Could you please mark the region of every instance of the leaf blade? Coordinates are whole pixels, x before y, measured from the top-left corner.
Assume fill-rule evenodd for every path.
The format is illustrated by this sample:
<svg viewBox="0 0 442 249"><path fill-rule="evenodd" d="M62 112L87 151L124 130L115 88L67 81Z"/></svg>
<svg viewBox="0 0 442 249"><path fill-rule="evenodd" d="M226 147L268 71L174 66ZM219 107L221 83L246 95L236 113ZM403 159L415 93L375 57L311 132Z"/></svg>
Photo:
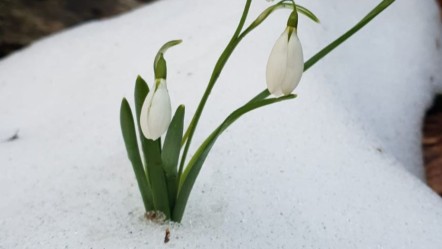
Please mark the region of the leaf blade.
<svg viewBox="0 0 442 249"><path fill-rule="evenodd" d="M163 149L161 157L162 158L163 166L166 175L168 191L169 199L169 204L172 210L174 206L176 198L178 185L177 181L178 177L178 170L177 170L181 148L181 143L183 134L185 109L183 105L180 105L177 109L171 122L169 126L167 134L164 141Z"/></svg>
<svg viewBox="0 0 442 249"><path fill-rule="evenodd" d="M180 181L178 197L176 203L172 216L175 221L180 222L182 218L190 193L207 156L217 139L222 133L225 130L239 118L243 115L258 108L282 101L295 98L297 95L289 95L278 98L266 99L248 103L231 113L218 128L216 128L197 150L185 170Z"/></svg>
<svg viewBox="0 0 442 249"><path fill-rule="evenodd" d="M170 216L170 211L166 180L162 167L161 154L161 138L154 141L146 138L145 138L141 130L140 123L140 116L143 103L149 91L149 87L142 77L138 76L136 81L135 92L134 94L138 127L138 131L141 142L145 165L146 175L151 188L153 205L156 210L163 212L168 219Z"/></svg>
<svg viewBox="0 0 442 249"><path fill-rule="evenodd" d="M129 104L125 98L122 101L120 111L120 123L123 137L128 156L131 162L136 178L138 185L146 211L149 211L153 209L152 194L149 184L148 184L146 175L144 170L142 161L139 152L135 129L135 126L131 109Z"/></svg>

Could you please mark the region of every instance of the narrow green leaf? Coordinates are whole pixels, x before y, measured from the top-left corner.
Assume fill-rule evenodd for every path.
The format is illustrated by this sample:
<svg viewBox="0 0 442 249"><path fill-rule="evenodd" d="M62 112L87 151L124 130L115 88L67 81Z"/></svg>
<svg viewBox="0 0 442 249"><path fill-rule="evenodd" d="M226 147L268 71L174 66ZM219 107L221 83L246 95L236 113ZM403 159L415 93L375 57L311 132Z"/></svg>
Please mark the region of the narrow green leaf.
<svg viewBox="0 0 442 249"><path fill-rule="evenodd" d="M140 123L140 117L142 106L147 95L149 91L149 88L147 84L141 76L138 76L136 80L134 95L135 108L136 114L136 121L138 129L139 138L141 142L144 158L144 162L147 178L149 174L147 170L147 160L146 160L148 152L147 149L147 145L149 142L143 135L141 130Z"/></svg>
<svg viewBox="0 0 442 249"><path fill-rule="evenodd" d="M155 209L161 211L169 218L170 216L170 211L168 199L166 179L162 169L161 152L161 138L154 141L146 138L145 138L141 131L140 122L140 116L143 103L149 91L147 83L139 76L138 76L136 81L135 92L134 96L135 100L136 114L138 127L138 131L143 151L145 166L146 164L146 175L151 188L154 206Z"/></svg>
<svg viewBox="0 0 442 249"><path fill-rule="evenodd" d="M268 89L265 89L265 90L261 92L253 98L247 103L250 103L255 102L266 98L270 95L270 91L269 93Z"/></svg>
<svg viewBox="0 0 442 249"><path fill-rule="evenodd" d="M180 105L177 109L173 117L168 129L166 137L164 142L162 156L164 169L167 175L177 174L177 163L179 159L179 155L181 146L181 141L183 134L183 128L185 109L184 105Z"/></svg>
<svg viewBox="0 0 442 249"><path fill-rule="evenodd" d="M153 210L152 193L149 185L147 179L139 152L135 129L135 126L131 109L126 99L123 99L121 104L120 113L120 123L125 144L128 156L132 164L133 168L146 211Z"/></svg>
<svg viewBox="0 0 442 249"><path fill-rule="evenodd" d="M168 190L165 173L163 169L161 158L161 152L159 148L154 144L150 144L147 149L148 149L150 157L148 157L148 162L147 164L149 172L149 179L150 181L155 209L160 211L164 213L168 219L171 217L168 193Z"/></svg>
<svg viewBox="0 0 442 249"><path fill-rule="evenodd" d="M185 109L183 105L178 107L170 124L168 130L164 143L163 147L162 156L163 168L165 172L167 181L168 193L169 199L169 203L172 210L174 206L177 194L178 182L177 177L178 173L177 168L180 154L182 135L183 137L183 130Z"/></svg>
<svg viewBox="0 0 442 249"><path fill-rule="evenodd" d="M295 98L295 95L288 95L278 98L266 99L250 103L248 103L230 114L218 128L214 130L208 138L204 141L190 161L183 174L180 180L178 197L176 203L173 213L172 219L175 221L180 222L182 218L189 196L197 177L207 156L220 134L225 130L239 118L243 115L253 110L267 105L286 100Z"/></svg>

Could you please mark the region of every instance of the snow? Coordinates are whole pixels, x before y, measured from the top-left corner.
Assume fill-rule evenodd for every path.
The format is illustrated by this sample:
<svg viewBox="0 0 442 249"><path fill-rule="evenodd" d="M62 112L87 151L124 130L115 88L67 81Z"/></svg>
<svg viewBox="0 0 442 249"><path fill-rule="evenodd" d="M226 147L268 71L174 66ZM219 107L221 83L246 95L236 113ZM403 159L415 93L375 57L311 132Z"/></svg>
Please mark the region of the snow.
<svg viewBox="0 0 442 249"><path fill-rule="evenodd" d="M442 200L424 184L420 143L422 118L436 91L442 92L441 54L440 46L442 34L438 10L434 1L410 0L398 1L360 32L306 73L296 91L298 99L260 109L245 116L223 134L210 154L193 190L181 225L151 223L143 218L143 206L121 136L118 118L121 98L125 96L131 100L136 75L140 74L152 84L152 62L157 49L168 40L182 38L185 42L166 53L169 69L168 85L174 107L181 103L186 105L186 122L190 120L218 55L227 43L240 16L244 1L162 0L128 14L109 20L90 23L44 39L0 62L0 140L4 141L19 130L19 139L0 143L0 248L313 248L439 248L442 243ZM265 64L271 48L283 29L289 11L279 11L243 41L227 65L207 105L194 142L201 142L227 114L265 88ZM306 59L348 29L376 5L378 1L337 1L298 1L320 16L321 24L314 24L303 17L300 21L299 35ZM253 1L250 17L254 17L270 3L264 1ZM163 244L166 226L171 228L171 242Z"/></svg>

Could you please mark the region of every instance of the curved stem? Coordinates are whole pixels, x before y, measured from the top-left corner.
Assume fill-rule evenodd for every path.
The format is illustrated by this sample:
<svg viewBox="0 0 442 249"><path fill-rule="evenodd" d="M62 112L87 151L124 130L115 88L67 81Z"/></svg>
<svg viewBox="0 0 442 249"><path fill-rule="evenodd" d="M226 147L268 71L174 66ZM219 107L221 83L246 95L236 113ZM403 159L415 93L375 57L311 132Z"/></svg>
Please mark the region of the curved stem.
<svg viewBox="0 0 442 249"><path fill-rule="evenodd" d="M293 4L289 3L284 3L284 1L282 1L278 3L270 7L269 7L264 11L262 13L255 21L251 24L238 36L238 40L240 40L244 38L247 35L254 29L259 25L274 11L278 9L285 8L293 8Z"/></svg>
<svg viewBox="0 0 442 249"><path fill-rule="evenodd" d="M283 0L265 10L242 32L241 31L243 27L251 4L251 0L247 0L240 22L234 34L226 48L221 55L218 60L213 71L208 85L204 94L192 119L190 124L183 137L182 144L185 145L183 153L181 158L180 165L178 173L178 181L182 181L181 176L184 169L186 158L192 139L194 133L198 122L201 115L206 102L225 64L236 47L242 39L258 26L274 11L278 9L284 8L288 8L293 9L294 4L286 2L289 0Z"/></svg>
<svg viewBox="0 0 442 249"><path fill-rule="evenodd" d="M179 187L177 201L177 205L173 211L173 217L178 221L180 221L185 208L188 196L200 169L196 169L193 176L193 180L189 182L188 190L182 187L187 177L183 176L183 167L193 134L205 104L212 89L216 81L229 57L235 48L244 37L266 19L271 12L279 8L288 7L293 8L293 5L285 2L289 0L284 0L269 8L258 17L244 32L240 33L250 6L250 0L247 0L246 6L236 32L218 60L213 72L207 88L201 100L197 110L186 133L188 138L180 164L179 175ZM304 72L312 66L321 59L358 31L396 0L384 0L358 23L352 28L312 57L304 64ZM256 104L262 101L270 95L267 88L239 109L244 108L248 106ZM200 168L204 162L205 158L200 155L202 146L206 146L208 140L216 139L216 135L211 134L200 147L189 164L201 157L202 160L197 168ZM188 176L190 170L194 167L189 167L185 169ZM214 132L217 133L222 131L219 126ZM182 201L179 198L180 196L184 196ZM214 144L210 143L208 149Z"/></svg>
<svg viewBox="0 0 442 249"><path fill-rule="evenodd" d="M238 43L238 37L243 27L249 11L251 3L251 0L247 0L244 9L243 13L237 28L235 32L227 46L219 58L215 66L210 79L208 85L193 117L187 131L183 138L183 142L187 139L181 159L178 175L178 181L181 181L181 176L186 159L187 154L197 125L205 105L210 94L225 64L235 48Z"/></svg>

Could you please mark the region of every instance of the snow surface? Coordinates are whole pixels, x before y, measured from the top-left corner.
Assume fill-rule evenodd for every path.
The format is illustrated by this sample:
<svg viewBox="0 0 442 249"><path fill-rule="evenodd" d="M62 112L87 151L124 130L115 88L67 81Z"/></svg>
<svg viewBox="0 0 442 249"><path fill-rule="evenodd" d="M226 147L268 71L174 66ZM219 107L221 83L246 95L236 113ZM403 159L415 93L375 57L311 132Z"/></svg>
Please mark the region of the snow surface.
<svg viewBox="0 0 442 249"><path fill-rule="evenodd" d="M162 0L126 15L105 21L90 23L42 40L0 62L0 140L5 140L19 130L19 140L0 143L0 248L341 248L440 248L442 243L442 200L424 184L420 144L422 117L436 91L442 91L441 56L441 26L435 0L399 0L360 32L306 73L296 91L300 95L297 99L258 110L244 117L222 135L205 164L190 198L182 225L156 225L143 219L143 207L131 166L126 154L119 128L119 107L122 96L131 97L137 73L152 82L152 62L157 49L168 40L182 38L185 43L168 51L169 89L174 107L183 102L187 108L187 123L193 113L218 55L227 43L240 17L244 1ZM271 48L284 28L289 11L279 11L242 42L226 67L210 99L194 140L198 144L232 110L265 88L265 64ZM306 1L298 1L313 10L322 20L320 26L301 18L299 33L306 59L345 31L376 5L378 1ZM254 0L250 16L254 17L270 3ZM171 230L171 242L163 244L164 230L169 226Z"/></svg>

